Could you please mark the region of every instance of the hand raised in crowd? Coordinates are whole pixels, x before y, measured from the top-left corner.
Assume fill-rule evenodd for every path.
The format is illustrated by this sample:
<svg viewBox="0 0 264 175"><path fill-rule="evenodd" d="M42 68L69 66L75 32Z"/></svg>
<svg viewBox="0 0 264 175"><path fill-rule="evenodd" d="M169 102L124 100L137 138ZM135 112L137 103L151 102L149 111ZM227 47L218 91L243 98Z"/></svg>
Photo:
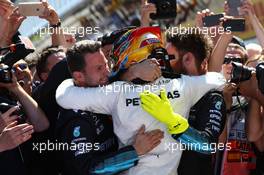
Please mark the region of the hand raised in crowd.
<svg viewBox="0 0 264 175"><path fill-rule="evenodd" d="M208 9L203 10L201 11L202 12L198 11L195 18L195 26L201 28L204 26L203 23L203 19L204 17L214 15L214 12L212 12Z"/></svg>
<svg viewBox="0 0 264 175"><path fill-rule="evenodd" d="M17 115L13 115L11 114L19 108L16 106L15 106L11 108L4 113L0 115L0 132L4 130L5 126L6 127L10 124L14 122L18 119L18 116Z"/></svg>
<svg viewBox="0 0 264 175"><path fill-rule="evenodd" d="M224 12L225 14L229 14L229 7L227 1L225 1L224 4Z"/></svg>
<svg viewBox="0 0 264 175"><path fill-rule="evenodd" d="M260 21L256 15L253 4L252 4L251 0L245 0L242 7L241 6L241 11L248 15L245 16L250 18L249 19L249 20L256 34L257 39L262 48L264 48L264 28Z"/></svg>
<svg viewBox="0 0 264 175"><path fill-rule="evenodd" d="M225 14L224 13L224 17L220 19L220 24L218 25L223 27L223 24L225 21L234 19L234 17L233 16L229 16ZM222 34L226 35L230 35L229 36L233 33L230 31L226 31ZM232 34L231 39L233 36Z"/></svg>
<svg viewBox="0 0 264 175"><path fill-rule="evenodd" d="M25 17L22 16L18 14L18 8L15 8L15 7L12 2L5 0L0 0L0 15L1 13L0 20L1 25L0 28L0 45L2 46L6 46L11 44L12 43L11 41L13 36L18 30L18 29L25 18Z"/></svg>
<svg viewBox="0 0 264 175"><path fill-rule="evenodd" d="M240 11L242 14L246 14L250 16L248 17L252 17L252 16L256 15L255 12L252 2L249 0L244 0L243 5L240 9Z"/></svg>
<svg viewBox="0 0 264 175"><path fill-rule="evenodd" d="M164 133L160 130L158 129L146 132L145 131L145 125L142 125L140 129L139 129L137 134L136 135L135 141L133 145L138 155L143 155L147 153L153 149L161 143L161 139L164 137Z"/></svg>
<svg viewBox="0 0 264 175"><path fill-rule="evenodd" d="M226 19L229 19L229 17L224 14L223 14L224 16L220 21L218 25L213 26L209 27L205 27L203 22L203 18L205 18L205 17L214 15L216 14L208 9L204 9L206 10L198 11L195 18L195 26L204 30L207 28L208 29L208 33L212 40L213 40L214 44L216 44L219 38L222 34L226 34L227 32L224 31L223 24L222 22Z"/></svg>
<svg viewBox="0 0 264 175"><path fill-rule="evenodd" d="M147 0L141 0L141 27L151 26L150 25L150 14L153 13L155 14L157 10L156 6L154 5L156 4L150 3L149 4Z"/></svg>
<svg viewBox="0 0 264 175"><path fill-rule="evenodd" d="M16 8L15 8L10 16L9 15L8 24L7 32L6 34L7 38L6 38L8 43L6 44L11 44L12 42L11 43L12 38L18 31L18 30L22 23L26 18L25 16L20 15L18 11L18 7Z"/></svg>
<svg viewBox="0 0 264 175"><path fill-rule="evenodd" d="M60 21L59 15L58 14L54 8L50 5L48 3L46 0L41 0L42 3L45 8L44 14L41 16L38 17L45 19L49 22L50 25L58 25ZM62 46L66 48L70 47L73 43L69 42L66 41L66 36L64 34L62 29L60 29L59 32L52 32L52 36L51 34L52 40L52 46L58 46L58 45ZM72 40L72 41L76 42L73 40Z"/></svg>
<svg viewBox="0 0 264 175"><path fill-rule="evenodd" d="M0 13L2 18L7 20L12 13L15 7L13 3L9 0L0 0Z"/></svg>
<svg viewBox="0 0 264 175"><path fill-rule="evenodd" d="M53 7L51 5L50 6L46 0L43 0L41 1L43 5L45 8L45 10L43 16L41 16L39 17L45 19L51 24L49 25L54 25L58 24L59 20L60 22L59 16Z"/></svg>
<svg viewBox="0 0 264 175"><path fill-rule="evenodd" d="M34 131L33 126L26 123L24 124L17 125L17 122L14 122L10 124L1 132L0 137L0 152L1 152L15 148L21 144L25 142L31 138L32 134Z"/></svg>

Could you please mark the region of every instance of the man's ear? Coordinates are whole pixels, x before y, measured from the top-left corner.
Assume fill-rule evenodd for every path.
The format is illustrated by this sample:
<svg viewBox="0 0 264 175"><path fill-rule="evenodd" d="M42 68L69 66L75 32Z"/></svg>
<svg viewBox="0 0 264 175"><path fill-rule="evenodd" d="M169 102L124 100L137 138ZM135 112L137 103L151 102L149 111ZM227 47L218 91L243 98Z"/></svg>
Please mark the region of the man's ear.
<svg viewBox="0 0 264 175"><path fill-rule="evenodd" d="M72 76L74 79L76 83L81 83L85 81L85 79L83 73L79 71L74 71L72 75Z"/></svg>
<svg viewBox="0 0 264 175"><path fill-rule="evenodd" d="M184 55L183 54L182 61L183 65L186 67L188 67L191 63L192 65L192 63L194 60L193 54L189 52L187 53Z"/></svg>
<svg viewBox="0 0 264 175"><path fill-rule="evenodd" d="M183 55L182 59L182 63L184 67L188 67L190 65L191 61L191 59L189 57L189 53L187 53Z"/></svg>

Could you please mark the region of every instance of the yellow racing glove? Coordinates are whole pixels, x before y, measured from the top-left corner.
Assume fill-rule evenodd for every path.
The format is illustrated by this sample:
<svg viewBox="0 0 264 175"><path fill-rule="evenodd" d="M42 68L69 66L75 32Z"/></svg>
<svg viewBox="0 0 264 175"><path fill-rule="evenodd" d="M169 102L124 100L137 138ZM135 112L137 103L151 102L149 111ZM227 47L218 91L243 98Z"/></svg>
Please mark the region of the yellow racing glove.
<svg viewBox="0 0 264 175"><path fill-rule="evenodd" d="M178 114L174 112L170 103L167 97L165 89L161 89L160 93L160 97L157 95L148 91L144 91L144 92L140 94L141 105L143 109L159 121L167 125L168 130L170 134L178 134L182 133L186 130L187 130L189 126L188 122L185 118Z"/></svg>

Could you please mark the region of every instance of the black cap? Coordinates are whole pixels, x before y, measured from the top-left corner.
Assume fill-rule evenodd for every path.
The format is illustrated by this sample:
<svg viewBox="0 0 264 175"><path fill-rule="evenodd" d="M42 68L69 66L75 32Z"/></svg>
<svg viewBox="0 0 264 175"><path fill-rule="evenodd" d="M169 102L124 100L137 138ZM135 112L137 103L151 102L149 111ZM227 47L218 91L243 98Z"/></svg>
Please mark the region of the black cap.
<svg viewBox="0 0 264 175"><path fill-rule="evenodd" d="M238 44L239 45L245 49L246 49L246 47L244 41L240 38L236 36L232 36L234 37L232 38L231 43Z"/></svg>

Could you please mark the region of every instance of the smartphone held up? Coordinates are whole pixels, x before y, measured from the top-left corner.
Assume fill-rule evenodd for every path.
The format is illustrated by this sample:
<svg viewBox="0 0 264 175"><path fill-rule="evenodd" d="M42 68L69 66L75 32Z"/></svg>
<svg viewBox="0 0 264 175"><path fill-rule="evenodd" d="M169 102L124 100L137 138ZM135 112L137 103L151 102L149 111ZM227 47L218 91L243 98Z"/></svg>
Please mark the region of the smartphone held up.
<svg viewBox="0 0 264 175"><path fill-rule="evenodd" d="M44 14L45 8L42 2L22 2L24 3L19 3L18 6L19 14L23 15L24 16L42 16Z"/></svg>

